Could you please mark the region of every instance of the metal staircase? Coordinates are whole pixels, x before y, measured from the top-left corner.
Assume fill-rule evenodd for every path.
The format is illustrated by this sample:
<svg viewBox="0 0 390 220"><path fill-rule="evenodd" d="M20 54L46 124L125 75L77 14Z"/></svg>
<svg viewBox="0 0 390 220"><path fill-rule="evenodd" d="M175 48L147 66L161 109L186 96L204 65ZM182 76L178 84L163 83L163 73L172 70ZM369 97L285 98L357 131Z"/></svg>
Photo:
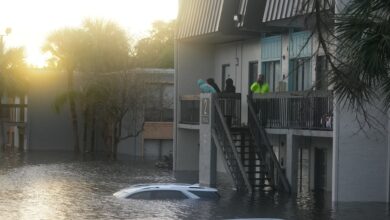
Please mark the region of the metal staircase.
<svg viewBox="0 0 390 220"><path fill-rule="evenodd" d="M214 102L213 106L214 112L215 110L214 125L212 131L213 140L217 147L223 154L225 168L229 171L235 186L239 191L243 191L252 192L252 188L247 175L245 172L244 167L240 158L237 152L236 146L233 141L233 138L227 125L221 109L218 102Z"/></svg>
<svg viewBox="0 0 390 220"><path fill-rule="evenodd" d="M245 171L248 177L252 190L273 190L273 185L271 185L272 182L265 163L263 158L260 157L261 153L256 152L257 148L248 127L241 127L237 128L232 128L231 132L236 149Z"/></svg>
<svg viewBox="0 0 390 220"><path fill-rule="evenodd" d="M273 189L280 191L284 191L290 193L291 191L290 185L284 173L274 152L271 144L264 128L261 124L259 119L256 115L256 113L253 107L253 102L250 95L248 98L248 127L252 137L254 141L254 146L257 157L259 157L265 166L266 172L266 179L263 181L268 183Z"/></svg>
<svg viewBox="0 0 390 220"><path fill-rule="evenodd" d="M228 128L227 123L217 100L212 106L215 113L214 124L212 131L213 140L218 149L223 153L224 162L226 170L228 170L237 189L250 192L254 190L276 190L290 192L290 186L284 173L281 168L273 150L264 128L260 124L260 122L256 115L250 98L248 98L248 104L249 108L248 117L248 127L236 127Z"/></svg>

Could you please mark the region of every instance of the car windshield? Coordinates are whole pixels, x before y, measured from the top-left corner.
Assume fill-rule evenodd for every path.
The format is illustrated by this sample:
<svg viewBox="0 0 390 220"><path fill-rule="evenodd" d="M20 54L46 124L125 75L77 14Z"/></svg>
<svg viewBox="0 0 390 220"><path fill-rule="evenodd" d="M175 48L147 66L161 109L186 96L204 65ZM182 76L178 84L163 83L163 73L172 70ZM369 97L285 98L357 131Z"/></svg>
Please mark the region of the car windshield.
<svg viewBox="0 0 390 220"><path fill-rule="evenodd" d="M190 190L189 192L194 194L200 198L203 199L219 199L220 197L220 195L216 192L202 191L198 191Z"/></svg>

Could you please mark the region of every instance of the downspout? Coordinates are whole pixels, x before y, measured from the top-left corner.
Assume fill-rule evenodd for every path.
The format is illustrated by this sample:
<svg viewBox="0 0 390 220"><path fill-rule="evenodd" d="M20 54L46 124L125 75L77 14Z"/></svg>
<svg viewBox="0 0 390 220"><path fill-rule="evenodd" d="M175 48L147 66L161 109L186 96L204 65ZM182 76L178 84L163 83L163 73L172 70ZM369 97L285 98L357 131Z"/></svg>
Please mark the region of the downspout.
<svg viewBox="0 0 390 220"><path fill-rule="evenodd" d="M339 140L340 120L340 109L338 104L339 100L338 101L338 96L334 94L333 103L334 108L333 111L334 119L333 138L333 142L332 171L332 202L333 204L339 200L338 183L339 185Z"/></svg>
<svg viewBox="0 0 390 220"><path fill-rule="evenodd" d="M387 137L387 147L388 145L387 152L387 179L386 177L387 183L387 195L386 202L389 203L390 203L390 136L389 132L388 132ZM387 125L387 132L390 128L390 109L387 113L388 122Z"/></svg>
<svg viewBox="0 0 390 220"><path fill-rule="evenodd" d="M173 140L173 164L172 168L174 172L175 171L177 167L176 165L177 163L177 133L178 113L178 68L178 44L177 39L175 39L174 44L174 92L174 117Z"/></svg>

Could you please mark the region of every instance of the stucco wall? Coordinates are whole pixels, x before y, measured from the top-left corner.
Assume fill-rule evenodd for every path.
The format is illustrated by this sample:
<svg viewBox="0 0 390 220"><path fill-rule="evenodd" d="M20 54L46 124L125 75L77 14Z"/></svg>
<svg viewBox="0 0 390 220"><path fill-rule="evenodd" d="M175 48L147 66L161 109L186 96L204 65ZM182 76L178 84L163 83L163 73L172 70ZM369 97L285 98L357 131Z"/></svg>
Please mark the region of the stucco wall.
<svg viewBox="0 0 390 220"><path fill-rule="evenodd" d="M49 72L47 73L38 73L31 76L31 83L28 94L28 102L29 144L28 149L35 150L73 150L73 138L68 104L64 106L59 114L55 113L53 106L56 97L65 92L66 88L66 75L62 73Z"/></svg>
<svg viewBox="0 0 390 220"><path fill-rule="evenodd" d="M199 131L189 129L179 128L178 125L180 118L180 96L185 95L194 95L200 93L197 83L198 78L206 80L207 78L211 77L214 71L214 45L210 44L203 44L183 42L177 42L175 46L175 102L174 145L174 171L197 171L199 166Z"/></svg>
<svg viewBox="0 0 390 220"><path fill-rule="evenodd" d="M355 119L356 114L338 104L335 113L336 118L334 152L334 186L333 200L342 201L378 201L383 202L387 201L388 190L389 186L388 177L389 152L388 137L388 119L385 115L378 111L374 105L366 106L369 113L382 123L383 127L379 127L369 128L367 125L363 126L364 130L360 130L361 125Z"/></svg>

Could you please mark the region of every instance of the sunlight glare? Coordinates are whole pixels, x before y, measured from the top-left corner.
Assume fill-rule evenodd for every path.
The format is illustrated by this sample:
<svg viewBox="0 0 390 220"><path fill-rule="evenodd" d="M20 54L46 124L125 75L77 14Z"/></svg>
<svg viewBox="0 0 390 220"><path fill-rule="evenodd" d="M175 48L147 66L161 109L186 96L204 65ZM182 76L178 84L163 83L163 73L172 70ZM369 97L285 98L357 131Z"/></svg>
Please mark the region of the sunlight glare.
<svg viewBox="0 0 390 220"><path fill-rule="evenodd" d="M2 8L7 8L0 13L0 34L4 34L3 31L6 27L11 27L12 31L11 35L4 37L8 47L18 47L23 46L26 50L26 60L29 64L40 67L45 65L46 56L41 53L41 46L50 32L65 27L79 27L85 18L101 18L117 22L120 26L126 30L133 39L139 39L146 36L151 27L152 21L161 20L168 21L176 18L178 7L178 0L81 0L60 0L37 0L31 1L19 0L3 1Z"/></svg>

